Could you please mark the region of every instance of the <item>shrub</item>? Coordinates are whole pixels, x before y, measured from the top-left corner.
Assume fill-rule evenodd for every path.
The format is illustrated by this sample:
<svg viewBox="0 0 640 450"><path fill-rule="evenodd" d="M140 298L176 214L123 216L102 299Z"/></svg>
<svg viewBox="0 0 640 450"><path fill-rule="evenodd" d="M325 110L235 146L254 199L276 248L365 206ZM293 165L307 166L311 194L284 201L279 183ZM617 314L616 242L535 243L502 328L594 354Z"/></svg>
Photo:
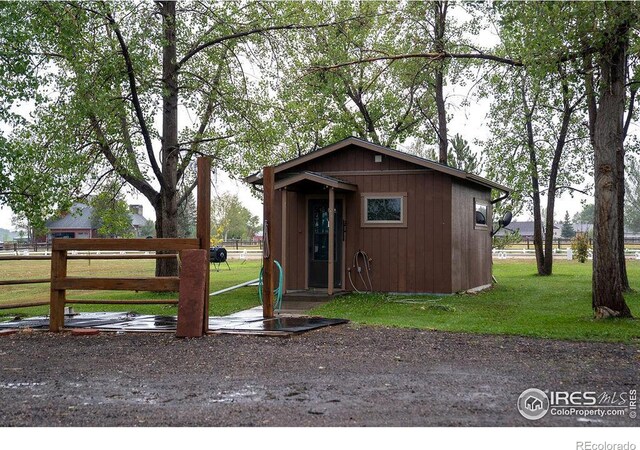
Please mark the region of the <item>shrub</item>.
<svg viewBox="0 0 640 450"><path fill-rule="evenodd" d="M492 237L492 247L495 249L502 250L511 245L519 243L522 239L519 230L517 230L508 233L501 236L496 235Z"/></svg>
<svg viewBox="0 0 640 450"><path fill-rule="evenodd" d="M574 253L574 258L578 259L578 262L585 263L587 259L590 246L590 241L588 235L585 233L578 233L572 241L571 247Z"/></svg>

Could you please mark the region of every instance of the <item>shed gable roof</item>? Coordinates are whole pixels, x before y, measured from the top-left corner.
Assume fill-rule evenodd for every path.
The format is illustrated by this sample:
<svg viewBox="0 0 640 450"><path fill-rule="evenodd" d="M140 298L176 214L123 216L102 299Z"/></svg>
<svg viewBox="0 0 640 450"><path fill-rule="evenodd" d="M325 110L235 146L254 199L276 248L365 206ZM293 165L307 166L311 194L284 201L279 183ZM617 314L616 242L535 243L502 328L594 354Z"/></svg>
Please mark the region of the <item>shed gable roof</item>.
<svg viewBox="0 0 640 450"><path fill-rule="evenodd" d="M302 182L307 181L325 186L331 187L342 190L353 191L357 190L357 186L336 178L313 172L306 171L289 176L275 183L275 189L279 189L293 185Z"/></svg>
<svg viewBox="0 0 640 450"><path fill-rule="evenodd" d="M349 137L330 145L280 164L274 167L274 171L275 175L282 172L291 170L312 160L323 157L346 147L353 145L370 151L376 153L408 162L423 168L433 170L450 175L450 176L504 192L509 193L512 189L484 178L443 164L393 149L376 144L354 137ZM259 172L244 179L251 184L262 184L262 173Z"/></svg>

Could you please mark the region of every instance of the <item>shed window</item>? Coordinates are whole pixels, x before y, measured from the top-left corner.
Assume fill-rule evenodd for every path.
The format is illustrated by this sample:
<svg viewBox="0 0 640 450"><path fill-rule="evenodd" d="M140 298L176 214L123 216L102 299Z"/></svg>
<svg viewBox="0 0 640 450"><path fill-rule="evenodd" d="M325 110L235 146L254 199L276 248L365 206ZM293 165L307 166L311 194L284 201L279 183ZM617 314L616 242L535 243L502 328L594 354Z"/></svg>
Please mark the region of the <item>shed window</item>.
<svg viewBox="0 0 640 450"><path fill-rule="evenodd" d="M362 226L367 227L402 227L406 226L406 193L388 193L382 194L377 193L373 194L362 194Z"/></svg>
<svg viewBox="0 0 640 450"><path fill-rule="evenodd" d="M489 212L488 203L480 200L474 199L475 221L475 228L487 228L488 212Z"/></svg>

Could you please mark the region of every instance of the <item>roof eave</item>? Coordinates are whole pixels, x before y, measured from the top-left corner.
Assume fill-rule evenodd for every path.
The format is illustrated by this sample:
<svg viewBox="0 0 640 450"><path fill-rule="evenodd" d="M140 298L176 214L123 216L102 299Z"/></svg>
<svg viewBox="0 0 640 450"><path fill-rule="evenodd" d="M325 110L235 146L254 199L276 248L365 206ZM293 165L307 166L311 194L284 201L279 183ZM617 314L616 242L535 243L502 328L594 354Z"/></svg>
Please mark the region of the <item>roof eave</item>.
<svg viewBox="0 0 640 450"><path fill-rule="evenodd" d="M512 189L484 178L452 167L392 149L360 139L353 137L349 137L335 143L293 159L282 163L274 167L274 174L276 174L348 146L354 144L372 151L376 151L387 156L397 158L416 165L450 175L456 178L468 180L478 184L510 194ZM246 178L245 181L250 184L262 184L262 170Z"/></svg>

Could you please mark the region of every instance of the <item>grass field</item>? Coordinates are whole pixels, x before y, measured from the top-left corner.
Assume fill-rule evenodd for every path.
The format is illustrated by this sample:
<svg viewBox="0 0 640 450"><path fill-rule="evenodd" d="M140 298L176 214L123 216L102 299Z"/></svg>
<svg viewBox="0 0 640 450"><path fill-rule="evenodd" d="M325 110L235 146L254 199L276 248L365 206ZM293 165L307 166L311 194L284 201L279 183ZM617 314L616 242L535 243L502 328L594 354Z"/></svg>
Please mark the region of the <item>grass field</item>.
<svg viewBox="0 0 640 450"><path fill-rule="evenodd" d="M631 319L611 320L593 320L591 306L591 266L573 261L555 261L554 266L554 276L542 277L536 275L535 261L500 260L494 262L494 274L499 282L491 289L478 294L444 296L366 295L351 295L340 298L313 311L321 316L348 318L356 323L490 334L506 334L558 339L633 342L640 343L640 321ZM628 261L628 274L633 288L640 289L640 261ZM635 317L640 317L640 294L635 292L624 296Z"/></svg>
<svg viewBox="0 0 640 450"><path fill-rule="evenodd" d="M84 277L154 277L155 260L94 260L90 261L70 260L68 266L68 275ZM211 292L230 287L257 278L260 270L260 261L248 261L244 263L229 260L230 270L223 263L218 273L211 265ZM210 298L210 315L223 315L260 305L256 287L245 287ZM50 278L50 261L0 261L0 279L23 279ZM49 284L33 284L27 285L0 286L0 305L48 300L49 296ZM177 299L177 293L162 293L115 291L67 291L67 298L72 299ZM145 314L177 315L177 305L91 305L73 304L73 309L78 312L107 311L129 311ZM0 320L22 315L41 315L48 314L49 306L0 310Z"/></svg>
<svg viewBox="0 0 640 450"><path fill-rule="evenodd" d="M553 277L536 276L535 260L495 260L494 273L499 282L489 291L472 295L431 296L413 295L387 295L383 294L343 296L311 312L322 316L346 318L356 323L365 324L490 334L507 334L559 339L630 342L640 343L640 320L593 320L591 306L591 265L561 260L555 261ZM145 260L123 261L93 260L90 265L87 261L69 261L69 276L153 276L154 262ZM211 292L259 277L260 261L230 261L231 271L224 264L219 272L211 270ZM210 298L210 315L222 315L259 305L256 287L247 287ZM48 261L0 261L0 279L48 278L50 265ZM0 304L30 301L47 300L49 293L48 283L35 285L0 286ZM158 314L175 315L177 307L165 305L72 305L76 311L133 311L143 314ZM68 298L85 299L176 298L176 294L168 293L157 294L114 291L68 291ZM22 315L48 315L48 306L29 308L0 310L0 320ZM632 287L640 291L640 261L628 260L628 272ZM633 314L640 318L640 293L634 292L625 296Z"/></svg>

